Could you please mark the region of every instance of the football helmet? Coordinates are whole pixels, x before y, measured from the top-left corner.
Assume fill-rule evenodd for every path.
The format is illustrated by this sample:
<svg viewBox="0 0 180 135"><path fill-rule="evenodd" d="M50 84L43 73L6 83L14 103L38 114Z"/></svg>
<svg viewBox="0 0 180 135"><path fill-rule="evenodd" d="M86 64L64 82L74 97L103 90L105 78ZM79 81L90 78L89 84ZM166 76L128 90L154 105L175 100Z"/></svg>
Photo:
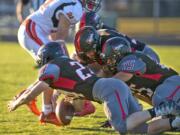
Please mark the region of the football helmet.
<svg viewBox="0 0 180 135"><path fill-rule="evenodd" d="M80 22L80 28L84 27L85 26L92 26L97 30L102 28L103 27L103 23L100 16L97 14L95 14L97 13L92 11L90 12L84 12L84 13Z"/></svg>
<svg viewBox="0 0 180 135"><path fill-rule="evenodd" d="M65 50L61 44L56 42L50 42L46 44L41 47L38 51L36 61L39 66L43 66L44 65L50 61L58 57L65 56L66 56L66 54Z"/></svg>
<svg viewBox="0 0 180 135"><path fill-rule="evenodd" d="M132 52L131 49L130 43L126 38L122 37L113 37L106 41L106 42L102 48L102 54L101 52L100 57L103 61L108 67L111 71L114 71L118 61L121 59L127 54Z"/></svg>
<svg viewBox="0 0 180 135"><path fill-rule="evenodd" d="M100 9L101 5L101 0L79 0L83 3L82 4L86 11L92 11L96 12Z"/></svg>
<svg viewBox="0 0 180 135"><path fill-rule="evenodd" d="M86 26L82 28L76 33L74 41L75 46L76 50L77 53L80 54L86 53L93 50L96 52L97 46L98 46L100 37L95 28L91 26Z"/></svg>

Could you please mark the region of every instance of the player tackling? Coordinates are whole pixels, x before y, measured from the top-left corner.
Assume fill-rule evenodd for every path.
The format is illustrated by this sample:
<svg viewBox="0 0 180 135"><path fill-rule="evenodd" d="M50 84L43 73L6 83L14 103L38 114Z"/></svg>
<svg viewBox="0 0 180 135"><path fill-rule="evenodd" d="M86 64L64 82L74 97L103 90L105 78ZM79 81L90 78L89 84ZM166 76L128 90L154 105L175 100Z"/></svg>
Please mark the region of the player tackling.
<svg viewBox="0 0 180 135"><path fill-rule="evenodd" d="M63 48L57 42L51 42L43 46L42 46L38 52L38 57L37 61L42 67L39 73L39 79L34 83L32 87L28 89L21 95L16 99L11 100L8 105L9 111L13 111L22 105L30 101L37 96L42 92L51 89L61 89L68 92L73 93L73 92L81 95L87 99L97 102L103 102L104 104L105 113L107 117L116 131L120 133L134 132L143 133L152 133L152 127L151 123L147 128L147 124L145 122L155 117L162 115L162 116L171 115L176 116L180 114L179 106L173 101L168 101L163 104L148 110L140 111L139 105L132 95L127 85L121 81L117 79L109 78L100 78L95 75L90 69L86 68L76 61L69 59L65 53ZM167 124L164 130L170 130L174 125L175 120ZM158 129L161 131L163 129ZM158 128L162 128L161 126Z"/></svg>

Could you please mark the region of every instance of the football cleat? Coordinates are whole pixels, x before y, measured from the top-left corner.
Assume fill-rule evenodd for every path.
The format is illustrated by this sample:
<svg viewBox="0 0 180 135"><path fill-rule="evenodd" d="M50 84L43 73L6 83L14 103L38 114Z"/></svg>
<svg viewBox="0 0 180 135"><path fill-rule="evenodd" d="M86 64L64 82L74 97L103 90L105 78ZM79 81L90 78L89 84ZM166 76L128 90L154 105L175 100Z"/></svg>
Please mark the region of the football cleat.
<svg viewBox="0 0 180 135"><path fill-rule="evenodd" d="M81 112L75 112L75 116L83 116L91 114L95 112L96 108L95 107L90 101L86 100L85 99L83 108Z"/></svg>
<svg viewBox="0 0 180 135"><path fill-rule="evenodd" d="M154 108L156 115L157 116L166 116L171 115L176 116L180 115L180 106L177 105L174 101L170 100L168 101L167 101L160 105Z"/></svg>
<svg viewBox="0 0 180 135"><path fill-rule="evenodd" d="M40 116L41 113L38 108L36 104L36 101L38 100L34 99L33 100L26 104L30 111L34 114L38 116Z"/></svg>
<svg viewBox="0 0 180 135"><path fill-rule="evenodd" d="M175 116L177 117L173 118L171 125L172 129L172 131L180 131L180 116Z"/></svg>
<svg viewBox="0 0 180 135"><path fill-rule="evenodd" d="M100 127L103 128L111 128L112 127L109 121L107 119L105 122L99 123L101 124Z"/></svg>
<svg viewBox="0 0 180 135"><path fill-rule="evenodd" d="M61 125L57 118L55 113L53 112L50 113L46 115L42 112L39 117L39 120L41 124L48 123L53 124L57 126L60 126Z"/></svg>

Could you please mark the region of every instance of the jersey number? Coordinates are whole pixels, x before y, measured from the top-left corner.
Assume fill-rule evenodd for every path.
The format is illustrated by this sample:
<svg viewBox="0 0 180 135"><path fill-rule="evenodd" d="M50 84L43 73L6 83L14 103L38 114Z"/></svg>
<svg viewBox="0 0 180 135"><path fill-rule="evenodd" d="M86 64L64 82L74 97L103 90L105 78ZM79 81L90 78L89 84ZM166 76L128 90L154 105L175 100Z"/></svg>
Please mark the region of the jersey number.
<svg viewBox="0 0 180 135"><path fill-rule="evenodd" d="M152 98L153 94L153 91L149 88L144 88L144 87L137 89L135 84L132 84L129 86L131 90L132 90L136 93L139 92L137 93L141 93L141 94L150 98Z"/></svg>
<svg viewBox="0 0 180 135"><path fill-rule="evenodd" d="M84 67L84 66L77 62L74 61L69 63L71 64L69 65L74 66L78 66L78 69L76 69L76 72L79 77L83 80L85 80L90 77L92 76L93 72L90 70ZM85 73L83 72L84 70L89 71L89 73Z"/></svg>

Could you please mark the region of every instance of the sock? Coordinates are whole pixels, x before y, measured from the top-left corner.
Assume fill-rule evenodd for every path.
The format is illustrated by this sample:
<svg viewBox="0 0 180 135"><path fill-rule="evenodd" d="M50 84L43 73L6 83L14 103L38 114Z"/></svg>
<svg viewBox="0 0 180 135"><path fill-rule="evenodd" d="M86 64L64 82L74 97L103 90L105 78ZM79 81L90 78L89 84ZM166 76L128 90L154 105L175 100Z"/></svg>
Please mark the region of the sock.
<svg viewBox="0 0 180 135"><path fill-rule="evenodd" d="M151 116L151 118L157 117L156 116L155 110L156 109L152 108L147 110Z"/></svg>
<svg viewBox="0 0 180 135"><path fill-rule="evenodd" d="M52 112L52 105L50 104L46 105L43 105L42 110L45 115L46 115Z"/></svg>

